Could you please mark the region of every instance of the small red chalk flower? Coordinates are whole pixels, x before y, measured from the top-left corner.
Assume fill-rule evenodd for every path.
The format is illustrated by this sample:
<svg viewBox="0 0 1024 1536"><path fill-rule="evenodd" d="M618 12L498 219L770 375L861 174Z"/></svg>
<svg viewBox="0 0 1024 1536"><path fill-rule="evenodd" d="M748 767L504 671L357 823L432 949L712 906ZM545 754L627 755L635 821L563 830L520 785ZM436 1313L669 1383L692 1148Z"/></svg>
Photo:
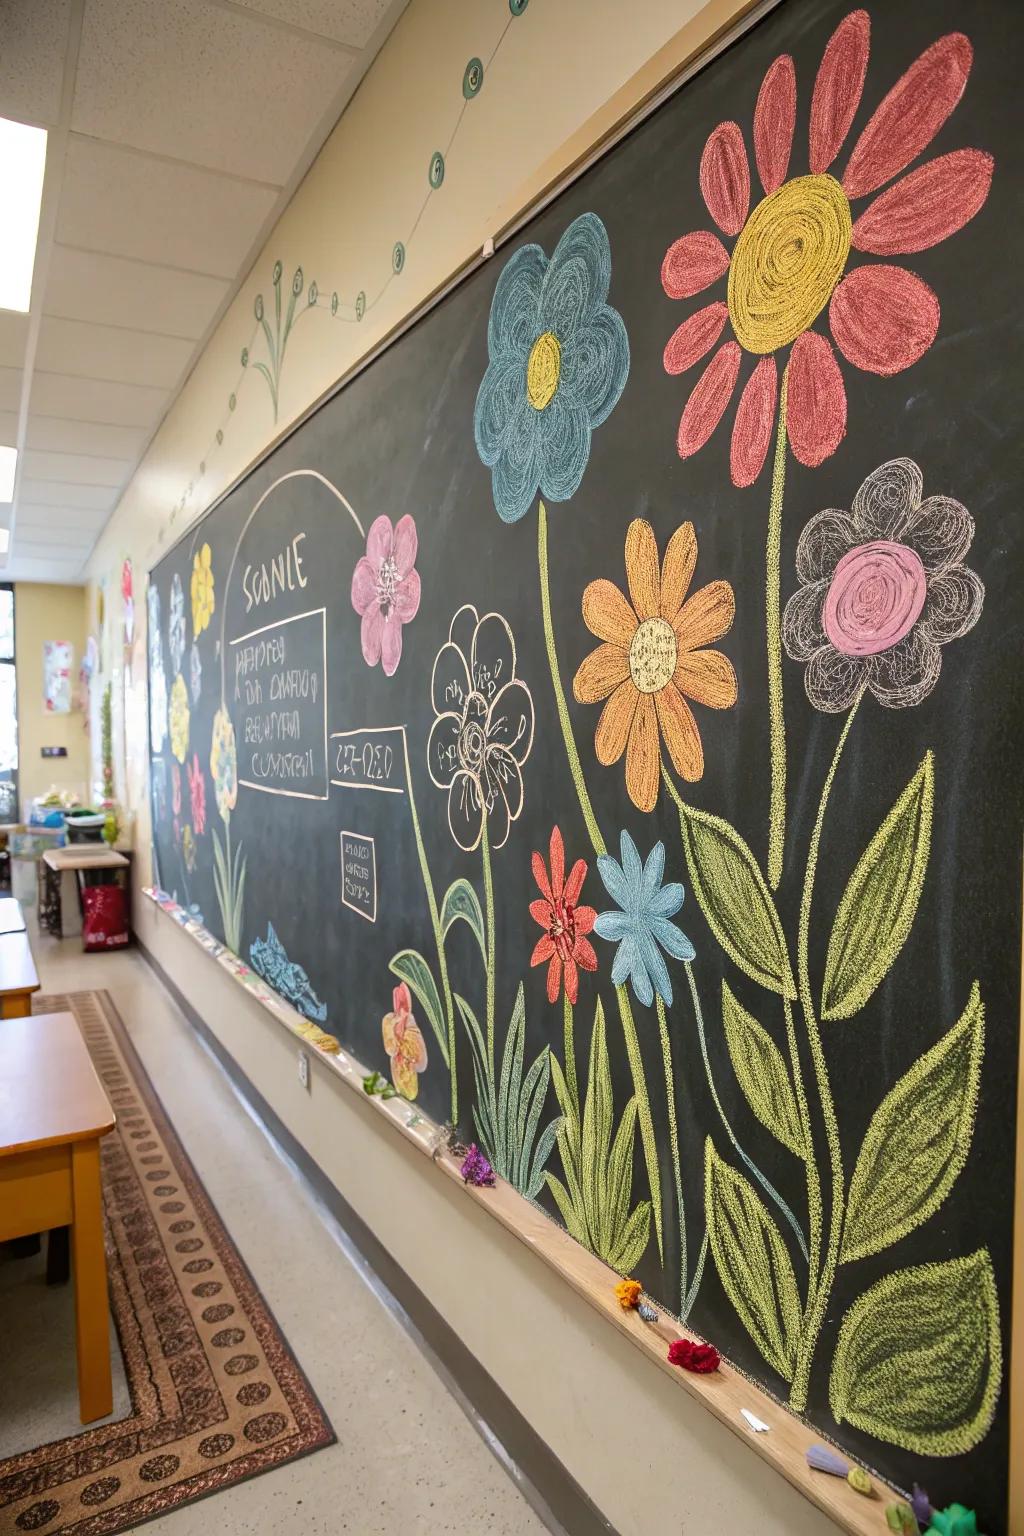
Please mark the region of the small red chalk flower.
<svg viewBox="0 0 1024 1536"><path fill-rule="evenodd" d="M687 1338L679 1338L670 1344L668 1352L669 1362L691 1372L702 1374L710 1373L718 1369L720 1362L720 1355L712 1345L697 1343Z"/></svg>
<svg viewBox="0 0 1024 1536"><path fill-rule="evenodd" d="M479 1187L493 1187L495 1183L495 1174L488 1160L474 1143L470 1145L460 1170L464 1182Z"/></svg>

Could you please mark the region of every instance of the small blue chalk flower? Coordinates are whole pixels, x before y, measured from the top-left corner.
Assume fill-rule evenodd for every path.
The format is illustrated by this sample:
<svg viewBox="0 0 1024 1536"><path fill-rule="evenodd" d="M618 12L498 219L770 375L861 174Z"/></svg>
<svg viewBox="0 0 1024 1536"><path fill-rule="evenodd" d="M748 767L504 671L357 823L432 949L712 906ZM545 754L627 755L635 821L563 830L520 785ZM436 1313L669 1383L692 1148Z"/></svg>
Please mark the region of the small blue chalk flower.
<svg viewBox="0 0 1024 1536"><path fill-rule="evenodd" d="M606 853L598 858L598 871L608 893L621 910L599 913L594 929L602 939L619 943L612 966L612 982L621 986L629 978L635 997L644 1006L652 1005L655 990L668 1007L674 994L662 951L681 961L693 961L696 950L680 928L669 920L682 906L685 890L679 881L662 885L665 863L665 844L657 842L644 864L630 835L623 830L620 842L621 863Z"/></svg>
<svg viewBox="0 0 1024 1536"><path fill-rule="evenodd" d="M564 232L550 260L538 244L519 247L503 269L495 290L488 325L489 364L479 389L474 414L474 434L479 457L492 472L493 499L500 518L511 524L527 513L538 491L551 502L567 501L579 487L588 461L593 430L606 420L622 394L629 372L629 342L620 314L606 302L611 278L611 252L605 225L590 211L577 218Z"/></svg>

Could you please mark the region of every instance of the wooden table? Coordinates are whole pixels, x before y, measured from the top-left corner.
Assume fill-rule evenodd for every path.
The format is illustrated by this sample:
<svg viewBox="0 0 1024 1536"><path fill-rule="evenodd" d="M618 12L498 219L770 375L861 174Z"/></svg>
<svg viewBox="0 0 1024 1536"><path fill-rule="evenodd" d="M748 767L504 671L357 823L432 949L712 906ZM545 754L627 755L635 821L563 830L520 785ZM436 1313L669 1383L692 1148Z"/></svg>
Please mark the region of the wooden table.
<svg viewBox="0 0 1024 1536"><path fill-rule="evenodd" d="M31 1012L31 997L40 987L27 934L23 931L19 933L8 933L0 937L0 1021L21 1017ZM6 1127L0 1118L0 1137L4 1136Z"/></svg>
<svg viewBox="0 0 1024 1536"><path fill-rule="evenodd" d="M108 1326L108 1300L100 1174L100 1138L112 1130L116 1119L72 1014L60 1013L11 1020L0 1029L0 1241L70 1225L73 1257L80 1418L84 1424L110 1414L113 1406Z"/></svg>

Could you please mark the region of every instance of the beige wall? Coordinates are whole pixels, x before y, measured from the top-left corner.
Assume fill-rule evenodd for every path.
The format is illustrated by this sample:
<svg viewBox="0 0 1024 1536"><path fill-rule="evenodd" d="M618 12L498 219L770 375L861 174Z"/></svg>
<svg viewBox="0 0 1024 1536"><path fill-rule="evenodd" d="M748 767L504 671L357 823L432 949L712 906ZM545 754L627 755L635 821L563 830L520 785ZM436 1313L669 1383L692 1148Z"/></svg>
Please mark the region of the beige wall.
<svg viewBox="0 0 1024 1536"><path fill-rule="evenodd" d="M78 707L65 715L46 714L43 704L43 650L45 640L69 641L74 646L73 675L76 682L86 640L86 590L81 587L20 583L15 586L15 637L19 749L20 800L47 792L51 785L74 789L88 797L91 777L88 721ZM40 754L43 745L66 746L67 758L43 759ZM77 703L77 687L73 688L73 701Z"/></svg>
<svg viewBox="0 0 1024 1536"><path fill-rule="evenodd" d="M200 512L266 445L488 237L499 214L544 161L700 8L700 0L538 0L511 21L505 1L414 0L285 214L161 429L93 554L90 628L96 632L98 583L105 583L107 624L118 626L120 562L134 560L137 624L145 626L144 573ZM315 1071L311 1096L298 1088L294 1043L160 912L143 901L135 906L142 938L281 1117L624 1536L757 1530L761 1536L819 1536L835 1528L732 1435L628 1346L534 1256L450 1189L324 1074ZM315 280L325 305L303 315L288 344L276 424L262 377L239 363L243 346L263 357L253 309L256 294L272 295L271 271L279 258L286 285L301 264L304 286ZM145 712L116 676L113 697L124 698L129 740L117 780L138 813L139 876L149 881L148 814L144 796ZM462 70L474 55L488 63L482 91L466 108L448 154L443 186L429 197L413 238L406 239L427 194L430 154L448 143L463 106ZM336 289L343 307L362 289L374 303L362 320L331 317L330 296ZM388 282L394 240L408 241L405 270Z"/></svg>

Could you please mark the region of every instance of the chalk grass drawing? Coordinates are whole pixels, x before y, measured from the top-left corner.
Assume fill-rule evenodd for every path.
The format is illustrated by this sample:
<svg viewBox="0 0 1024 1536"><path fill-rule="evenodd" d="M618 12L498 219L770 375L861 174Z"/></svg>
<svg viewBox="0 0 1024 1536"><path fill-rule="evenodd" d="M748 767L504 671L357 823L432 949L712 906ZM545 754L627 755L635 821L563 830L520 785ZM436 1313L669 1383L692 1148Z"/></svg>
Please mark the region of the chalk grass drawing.
<svg viewBox="0 0 1024 1536"><path fill-rule="evenodd" d="M528 1198L535 1200L543 1187L546 1167L563 1122L557 1118L540 1131L540 1120L548 1095L553 1059L546 1044L525 1073L525 993L520 982L502 1053L500 1078L496 1080L488 1055L488 1045L472 1008L460 995L456 999L471 1045L476 1093L472 1114L480 1142L494 1170Z"/></svg>
<svg viewBox="0 0 1024 1536"><path fill-rule="evenodd" d="M761 870L742 836L723 819L686 804L665 768L663 781L675 800L693 891L717 940L741 972L782 1002L789 1064L764 1024L739 1003L728 984L723 988L723 1022L734 1071L753 1112L805 1166L810 1234L807 1282L801 1294L782 1235L748 1180L720 1157L710 1137L706 1147L706 1216L715 1266L743 1324L769 1364L791 1385L790 1403L799 1412L806 1407L811 1368L838 1267L885 1251L936 1213L965 1164L973 1135L984 1045L984 1006L976 981L959 1021L898 1080L876 1109L849 1178L821 1025L855 1018L887 977L910 934L928 870L935 796L933 753L927 751L855 865L831 923L820 995L812 988L810 961L814 887L827 810L847 740L866 694L888 709L917 706L937 685L943 646L969 632L981 614L985 588L964 561L973 539L974 521L958 501L940 494L925 498L918 464L904 457L880 465L860 486L849 513L831 508L812 517L798 542L797 567L803 584L788 602L783 627L788 654L805 664L806 693L815 709L847 713L821 793L807 854L795 946L786 933ZM1000 1388L1001 1352L998 1310L987 1249L970 1257L888 1274L862 1294L844 1318L831 1370L830 1397L835 1415L908 1450L937 1455L963 1454L987 1432ZM793 1005L798 1004L828 1164L819 1170Z"/></svg>
<svg viewBox="0 0 1024 1536"><path fill-rule="evenodd" d="M613 1090L602 1002L597 998L590 1045L587 1087L582 1113L576 1091L567 1082L556 1059L552 1057L553 1081L563 1118L558 1125L557 1139L565 1182L550 1172L545 1177L569 1233L620 1273L627 1274L636 1266L648 1244L652 1202L645 1199L631 1207L637 1106L636 1096L630 1097L616 1126Z"/></svg>
<svg viewBox="0 0 1024 1536"><path fill-rule="evenodd" d="M702 778L704 762L700 732L687 698L716 710L731 707L737 700L737 685L732 663L719 651L706 648L730 630L736 608L730 583L716 580L688 595L697 559L697 543L692 523L683 523L671 537L661 566L654 531L645 519L631 521L625 542L625 560L631 603L613 583L603 578L590 582L583 596L583 621L602 644L581 663L572 686L579 703L605 702L594 737L597 761L610 766L625 756L626 786L633 804L645 812L653 809L659 790L660 733L676 770L689 782Z"/></svg>
<svg viewBox="0 0 1024 1536"><path fill-rule="evenodd" d="M366 552L357 562L351 583L351 602L361 619L361 647L364 660L371 668L379 662L386 677L394 676L401 659L403 626L411 621L418 613L421 591L420 577L415 568L418 544L415 520L409 515L403 516L394 527L385 513L372 523L367 537Z"/></svg>
<svg viewBox="0 0 1024 1536"><path fill-rule="evenodd" d="M304 968L297 963L290 960L272 924L268 922L266 939L256 938L250 946L249 955L253 967L276 992L310 1020L322 1024L327 1020L327 1007L317 995Z"/></svg>
<svg viewBox="0 0 1024 1536"><path fill-rule="evenodd" d="M515 522L527 513L539 489L550 502L565 502L579 489L589 457L592 433L607 419L622 394L629 373L629 345L623 318L606 302L611 278L611 253L605 225L590 211L569 224L550 259L536 243L519 247L503 268L493 297L488 326L489 364L479 388L474 415L475 440L481 460L491 470L494 504L505 522Z"/></svg>
<svg viewBox="0 0 1024 1536"><path fill-rule="evenodd" d="M733 248L708 229L686 234L671 245L662 261L661 284L670 299L688 300L726 279L726 296L705 304L680 325L665 346L664 367L672 376L687 372L713 352L689 395L679 423L676 447L684 460L704 446L724 416L738 384L745 352L757 360L742 389L731 436L730 472L733 485L746 487L758 480L775 432L767 540L765 605L770 717L771 779L767 876L773 891L781 879L785 838L786 776L780 625L780 549L787 443L799 465L818 466L835 451L846 432L847 394L832 342L852 366L886 377L915 364L935 340L940 320L939 299L909 268L886 261L851 266L851 253L887 257L913 254L938 244L968 224L987 199L993 168L992 156L977 149L958 150L930 160L891 185L855 217L851 204L872 195L902 172L927 148L963 95L972 64L972 45L962 33L948 34L926 49L885 96L856 141L840 180L832 172L860 103L870 53L870 17L859 9L847 15L827 43L812 90L807 173L790 176L797 92L793 60L782 54L768 68L757 96L752 131L755 161L764 196L751 208L751 172L742 128L734 121L721 122L708 137L700 162L699 183L709 215ZM832 340L812 328L826 310ZM789 350L780 381L776 355ZM720 341L728 321L731 337Z"/></svg>

